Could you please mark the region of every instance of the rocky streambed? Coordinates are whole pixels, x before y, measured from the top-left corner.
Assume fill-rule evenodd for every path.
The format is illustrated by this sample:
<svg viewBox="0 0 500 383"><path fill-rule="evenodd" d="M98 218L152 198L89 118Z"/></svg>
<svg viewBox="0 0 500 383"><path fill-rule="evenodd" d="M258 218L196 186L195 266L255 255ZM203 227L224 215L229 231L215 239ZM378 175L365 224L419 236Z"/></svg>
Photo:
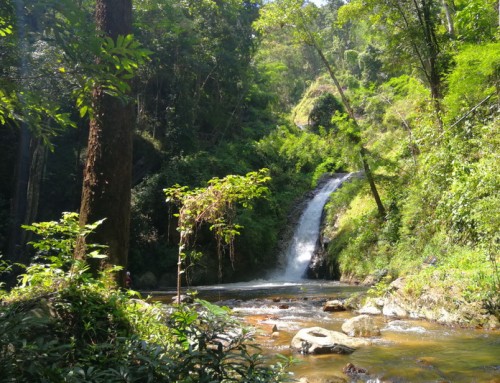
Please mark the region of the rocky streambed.
<svg viewBox="0 0 500 383"><path fill-rule="evenodd" d="M387 295L385 298L369 299L366 306L355 308L353 296L366 291L366 287L346 285L335 282L310 281L293 284L284 284L262 281L253 283L213 286L198 289L200 297L231 308L236 316L257 329L256 342L263 352L270 355L280 354L292 356L299 362L292 367L293 378L303 383L362 382L500 382L500 331L491 330L444 326L433 320L426 320ZM298 340L293 348L293 340L301 331L321 340L326 349L317 353L311 347L311 337ZM353 342L345 344L344 340L324 341L331 331ZM368 314L364 311L371 308L379 309ZM405 312L396 310L395 304ZM412 301L413 308L419 304Z"/></svg>

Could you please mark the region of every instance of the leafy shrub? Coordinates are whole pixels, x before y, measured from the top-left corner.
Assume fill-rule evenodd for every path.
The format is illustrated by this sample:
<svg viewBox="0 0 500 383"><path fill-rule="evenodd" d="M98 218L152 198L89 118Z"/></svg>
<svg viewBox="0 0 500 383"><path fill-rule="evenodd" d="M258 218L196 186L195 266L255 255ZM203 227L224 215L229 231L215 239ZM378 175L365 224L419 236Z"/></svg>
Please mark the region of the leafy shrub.
<svg viewBox="0 0 500 383"><path fill-rule="evenodd" d="M27 267L26 275L22 277L20 285L3 297L0 312L0 380L6 382L222 382L236 381L252 383L261 382L279 382L285 380L287 359L270 366L250 342L252 334L231 317L228 310L200 300L196 306L174 306L167 311L158 304L150 304L134 298L138 293L117 289L110 275L117 269L105 270L96 278L88 270L86 260L76 261L69 257L76 242L76 235L87 235L97 224L79 229L77 215L66 213L61 221L35 224L29 228L36 231L40 238L34 245L40 252L37 262Z"/></svg>

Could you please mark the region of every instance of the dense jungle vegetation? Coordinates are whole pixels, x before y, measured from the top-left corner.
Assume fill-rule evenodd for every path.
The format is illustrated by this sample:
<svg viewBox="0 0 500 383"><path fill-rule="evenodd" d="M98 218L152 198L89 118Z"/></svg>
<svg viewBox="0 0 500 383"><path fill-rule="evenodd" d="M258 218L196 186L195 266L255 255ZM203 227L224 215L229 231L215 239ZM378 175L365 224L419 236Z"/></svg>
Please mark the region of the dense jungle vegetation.
<svg viewBox="0 0 500 383"><path fill-rule="evenodd" d="M0 246L3 288L13 290L0 295L9 307L0 326L1 342L20 352L23 336L33 344L21 355L1 347L0 371L46 381L118 381L126 373L159 381L222 381L240 375L240 381L265 382L281 379L282 363L269 370L246 349L244 331L229 349L241 358L241 367L235 366L204 343L199 329L216 334L227 314L207 303L197 303L204 314L181 306L167 319L178 327L159 324L166 320L156 307L142 307L118 290L111 289L113 269L100 274L96 267L106 250L89 244L99 243L121 254L109 260L125 268L117 282L122 284L125 269L131 271L133 288L152 289L176 286L178 254L177 205L167 202L163 190L177 185L201 189L231 174L242 175L268 168L267 192L232 212L234 242L219 243L208 226L198 226L193 252L185 259L185 281L191 285L244 280L263 276L276 265L292 210L327 172L364 172L333 195L327 207L324 237L329 240L324 277L358 281L375 274L378 292L388 291L391 280L406 277L405 294L419 298L430 284L449 292L449 301L475 303L480 311L500 317L500 194L500 8L497 0L326 0L321 3L299 0L150 0L136 1L6 0L0 4ZM83 202L107 188L87 189L83 175L101 142L103 169L123 180L118 190L131 189L131 195L122 199L122 191L110 191L111 197L87 210ZM125 32L107 30L106 17L95 10L112 13L114 8L126 7L130 13ZM29 362L35 353L46 355L39 365L13 371L16 357ZM110 239L112 224L130 226L130 238ZM131 207L115 222L105 213L117 205ZM49 371L41 367L56 363L62 353L70 363ZM36 310L52 312L66 324L49 317L40 321ZM219 247L227 244L233 256L219 259ZM112 354L102 345L113 342L124 354ZM195 338L200 352L191 358L189 341ZM92 328L89 316L97 310L100 325ZM185 375L205 362L214 368ZM134 146L119 134L127 125ZM87 301L92 307L72 307L70 301ZM40 331L25 334L23 328L33 323ZM130 165L119 159L127 150L131 152ZM54 340L46 339L46 329L58 334ZM41 296L48 304L32 309ZM95 361L102 369L84 369ZM102 122L100 134L88 136ZM86 214L84 219L68 213L79 211ZM176 359L185 361L180 367L171 363ZM21 274L19 284L10 276ZM61 299L53 306L53 293ZM109 142L99 141L108 132Z"/></svg>

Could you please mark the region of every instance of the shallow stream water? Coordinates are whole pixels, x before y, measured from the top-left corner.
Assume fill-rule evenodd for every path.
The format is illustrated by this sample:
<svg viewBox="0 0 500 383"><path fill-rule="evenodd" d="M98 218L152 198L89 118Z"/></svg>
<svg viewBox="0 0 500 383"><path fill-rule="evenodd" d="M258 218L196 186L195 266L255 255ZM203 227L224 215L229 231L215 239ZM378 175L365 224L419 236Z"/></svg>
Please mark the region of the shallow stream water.
<svg viewBox="0 0 500 383"><path fill-rule="evenodd" d="M415 320L380 317L375 318L381 330L381 336L372 339L372 344L358 349L350 355L293 355L299 362L291 368L295 378L305 377L309 383L362 382L422 383L427 382L500 383L500 332L442 327L438 324ZM300 329L317 326L332 330L340 331L345 320L357 314L352 312L328 313L321 309L327 300L344 299L366 288L329 281L314 281L301 279L317 245L323 208L330 195L352 174L339 174L318 186L303 212L285 254L285 268L272 276L272 281L259 281L197 288L200 298L230 307L236 316L258 329L256 340L264 353L291 355L290 344L293 337ZM342 370L348 363L367 370L366 375L351 380ZM175 292L153 294L170 302ZM278 336L271 336L275 325L278 330Z"/></svg>
<svg viewBox="0 0 500 383"><path fill-rule="evenodd" d="M291 369L296 379L306 377L309 382L399 382L500 382L500 332L445 327L438 324L419 320L380 317L375 317L382 333L380 337L372 338L373 345L360 348L350 355L307 355L293 354L298 361ZM302 328L318 326L331 330L341 331L341 325L347 319L358 314L351 312L324 312L322 308L326 300L347 298L352 294L366 289L362 287L346 285L328 281L273 282L259 281L253 282L204 287L197 288L199 297L232 308L234 314L257 329L256 340L266 354L292 355L289 345L296 332ZM369 374L352 379L341 371L347 363L366 369ZM174 296L173 292L156 292L158 298L169 300ZM274 325L280 334L276 337L271 336Z"/></svg>

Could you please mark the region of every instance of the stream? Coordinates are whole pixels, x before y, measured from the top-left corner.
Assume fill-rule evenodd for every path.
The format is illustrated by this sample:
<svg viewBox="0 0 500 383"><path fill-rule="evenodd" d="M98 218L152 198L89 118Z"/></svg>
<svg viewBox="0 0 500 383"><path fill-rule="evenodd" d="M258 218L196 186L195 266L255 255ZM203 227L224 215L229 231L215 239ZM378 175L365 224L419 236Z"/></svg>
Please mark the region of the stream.
<svg viewBox="0 0 500 383"><path fill-rule="evenodd" d="M349 355L330 354L320 355L304 355L293 353L298 362L291 367L294 379L306 378L308 383L363 382L420 383L465 382L469 383L476 382L500 383L500 332L446 327L426 321L378 316L374 318L382 336L371 338L372 344L358 349ZM340 331L344 320L358 315L352 311L326 312L322 308L326 301L335 299L344 300L353 294L366 291L367 287L348 285L333 281L310 280L302 279L317 244L323 208L329 197L351 175L343 174L332 178L318 188L302 213L290 244L284 253L284 267L272 274L269 280L260 280L251 282L197 287L198 297L231 308L233 313L245 323L256 328L256 343L261 347L264 354L273 355L277 354L292 355L290 348L291 339L302 328L318 326L330 330ZM367 374L353 378L344 374L343 369L348 363L367 370ZM166 292L153 292L157 299L169 302L175 295L174 291ZM279 330L273 334L273 328Z"/></svg>
<svg viewBox="0 0 500 383"><path fill-rule="evenodd" d="M373 345L360 348L350 355L302 355L290 350L291 339L301 328L319 326L330 330L341 331L342 322L358 314L351 312L323 312L323 305L327 300L348 298L353 293L365 291L366 287L347 285L337 282L304 280L291 283L264 281L197 287L199 298L230 307L235 315L245 323L257 329L255 341L266 355L293 355L297 362L290 370L296 380L306 376L308 383L360 382L423 383L454 382L500 383L500 332L446 327L438 324L420 320L390 318L381 316L374 317L381 331L381 336L372 338ZM342 372L347 363L351 363L368 371L368 375L352 379ZM172 292L156 292L157 298L168 301L176 295ZM271 336L274 326L278 329L279 335Z"/></svg>

